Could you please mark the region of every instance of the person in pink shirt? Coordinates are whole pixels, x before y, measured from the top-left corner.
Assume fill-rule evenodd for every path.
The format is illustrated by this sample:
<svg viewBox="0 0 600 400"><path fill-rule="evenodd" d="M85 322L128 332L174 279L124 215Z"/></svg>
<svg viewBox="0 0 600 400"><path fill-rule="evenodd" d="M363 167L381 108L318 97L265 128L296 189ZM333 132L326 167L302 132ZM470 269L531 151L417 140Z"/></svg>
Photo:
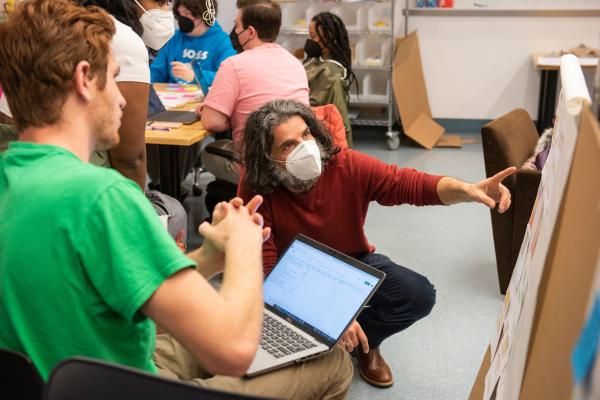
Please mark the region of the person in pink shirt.
<svg viewBox="0 0 600 400"><path fill-rule="evenodd" d="M221 65L200 112L204 128L214 132L223 132L231 129L233 140L217 140L208 146L233 152L240 161L243 147L243 133L246 121L250 114L267 102L278 99L290 99L309 105L309 91L307 77L301 62L290 53L274 42L277 38L281 24L281 10L278 4L269 0L250 1L246 0L237 0L238 11L235 20L235 26L230 35L235 48L242 50L240 54L226 59ZM237 184L240 176L238 163L205 150L202 154L203 167L218 178Z"/></svg>

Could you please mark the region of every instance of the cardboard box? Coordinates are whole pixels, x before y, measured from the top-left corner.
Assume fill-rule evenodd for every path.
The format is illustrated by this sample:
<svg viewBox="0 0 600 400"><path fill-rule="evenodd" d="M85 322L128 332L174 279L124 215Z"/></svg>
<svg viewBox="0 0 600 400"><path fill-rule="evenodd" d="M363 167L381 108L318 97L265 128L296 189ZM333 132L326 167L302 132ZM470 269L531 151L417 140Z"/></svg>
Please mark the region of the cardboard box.
<svg viewBox="0 0 600 400"><path fill-rule="evenodd" d="M397 40L396 51L393 68L393 81L394 95L405 134L420 145L427 149L432 149L444 134L444 128L433 120L429 104L426 86L423 71L418 38L417 32L415 31L406 37Z"/></svg>

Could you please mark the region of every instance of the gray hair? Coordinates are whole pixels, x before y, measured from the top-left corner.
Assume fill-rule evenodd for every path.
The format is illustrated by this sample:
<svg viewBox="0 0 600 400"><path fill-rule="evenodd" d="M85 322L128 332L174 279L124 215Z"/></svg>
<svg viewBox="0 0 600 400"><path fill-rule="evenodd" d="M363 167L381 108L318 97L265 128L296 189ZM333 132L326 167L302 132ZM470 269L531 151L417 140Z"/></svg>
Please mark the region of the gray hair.
<svg viewBox="0 0 600 400"><path fill-rule="evenodd" d="M274 129L294 116L302 117L321 150L323 165L340 149L334 145L331 135L327 130L316 118L310 108L295 100L276 100L265 104L250 115L246 123L244 134L244 141L245 145L244 154L245 172L243 185L256 193L265 194L270 192L282 181L276 172L277 166L269 157L274 139Z"/></svg>

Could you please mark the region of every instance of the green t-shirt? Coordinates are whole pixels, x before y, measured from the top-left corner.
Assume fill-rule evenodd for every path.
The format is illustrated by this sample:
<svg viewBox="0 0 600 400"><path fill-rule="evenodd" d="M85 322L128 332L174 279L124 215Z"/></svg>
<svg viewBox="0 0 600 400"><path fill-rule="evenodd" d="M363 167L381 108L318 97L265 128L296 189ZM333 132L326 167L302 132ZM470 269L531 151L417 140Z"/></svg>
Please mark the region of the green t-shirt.
<svg viewBox="0 0 600 400"><path fill-rule="evenodd" d="M164 281L175 272L194 264L177 247L157 218L155 212L135 183L121 176L118 172L84 163L68 150L59 147L14 141L0 157L0 346L28 354L45 380L57 362L76 355L92 357L156 372L152 359L155 343L155 324L138 310Z"/></svg>

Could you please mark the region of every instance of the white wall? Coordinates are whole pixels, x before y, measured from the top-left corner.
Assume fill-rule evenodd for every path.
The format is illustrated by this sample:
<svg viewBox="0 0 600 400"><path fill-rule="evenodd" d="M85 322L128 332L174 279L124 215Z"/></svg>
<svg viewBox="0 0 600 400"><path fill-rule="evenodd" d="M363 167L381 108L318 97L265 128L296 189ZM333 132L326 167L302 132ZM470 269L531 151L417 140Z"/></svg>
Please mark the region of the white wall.
<svg viewBox="0 0 600 400"><path fill-rule="evenodd" d="M229 33L234 25L234 21L237 10L235 5L236 1L234 0L214 0L218 2L218 13L217 18L219 23L222 27L225 32Z"/></svg>
<svg viewBox="0 0 600 400"><path fill-rule="evenodd" d="M567 18L541 17L457 17L411 16L408 30L418 29L424 69L433 116L437 118L493 119L516 107L524 107L533 118L537 118L537 108L540 80L540 72L533 66L531 54L537 52L546 52L571 48L583 43L596 48L600 42L600 18L576 17Z"/></svg>
<svg viewBox="0 0 600 400"><path fill-rule="evenodd" d="M533 118L537 118L537 108L540 80L540 72L533 67L531 54L571 48L583 43L596 48L600 45L600 17L576 17L432 16L417 16L411 15L409 19L409 32L418 29L425 77L433 115L437 118L492 119L517 107L525 108ZM571 8L598 8L599 0L509 0L513 9L522 1L530 4L532 8L565 8L565 4L570 4ZM234 0L220 0L218 19L226 33L231 30L236 11ZM396 0L396 34L402 36L404 32L404 19L401 15L405 0ZM493 9L506 0L479 0L478 3L489 3ZM470 8L467 0L455 0L455 5L461 8Z"/></svg>

